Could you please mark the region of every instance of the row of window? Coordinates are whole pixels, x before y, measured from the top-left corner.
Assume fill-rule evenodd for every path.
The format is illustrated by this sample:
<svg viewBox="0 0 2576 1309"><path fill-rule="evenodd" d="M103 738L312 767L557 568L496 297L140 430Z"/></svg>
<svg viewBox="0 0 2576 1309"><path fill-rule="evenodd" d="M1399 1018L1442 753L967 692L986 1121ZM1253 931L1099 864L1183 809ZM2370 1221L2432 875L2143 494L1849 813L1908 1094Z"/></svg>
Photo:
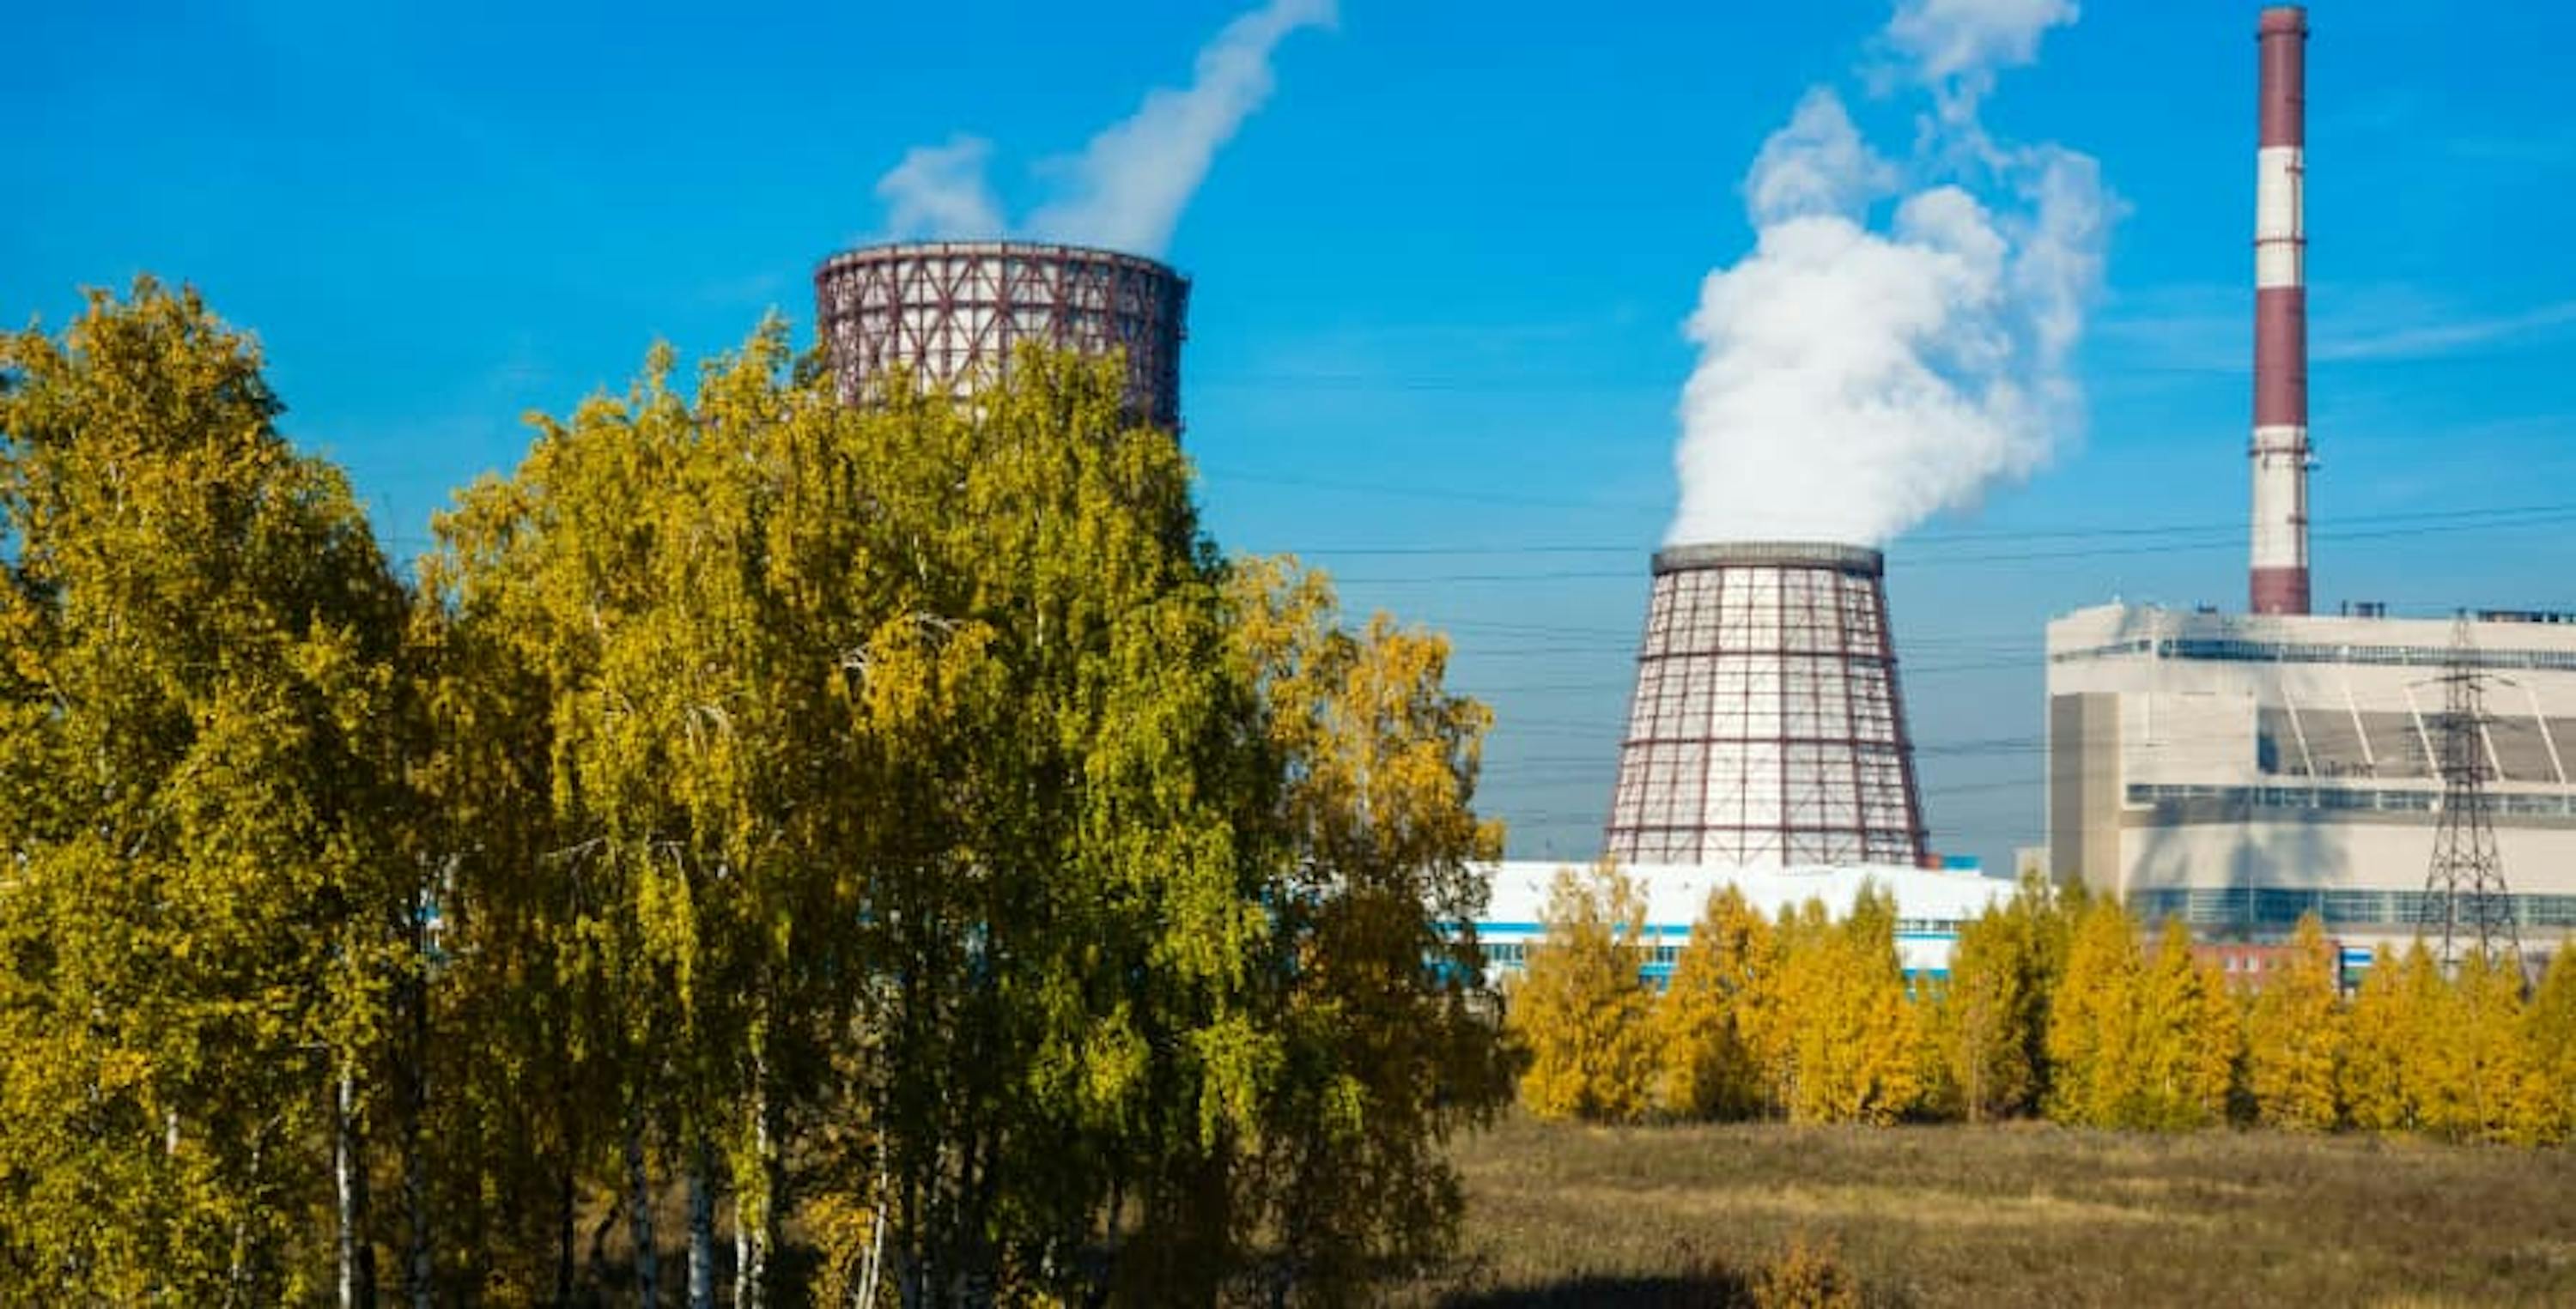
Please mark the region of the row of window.
<svg viewBox="0 0 2576 1309"><path fill-rule="evenodd" d="M2457 663L2483 668L2576 670L2576 651L2495 649L2386 645L2356 645L2261 641L2227 638L2142 638L2053 654L2051 663L2142 653L2158 658L2194 660L2445 667Z"/></svg>
<svg viewBox="0 0 2576 1309"><path fill-rule="evenodd" d="M2134 892L2130 906L2145 922L2177 917L2194 926L2287 928L2305 914L2315 913L2329 926L2402 926L2440 922L2438 898L2416 890L2330 890L2247 886L2230 888L2157 889ZM2503 897L2513 922L2526 928L2576 928L2576 894L2509 894Z"/></svg>
<svg viewBox="0 0 2576 1309"><path fill-rule="evenodd" d="M1483 951L1489 965L1500 968L1525 968L1532 942L1485 942ZM1962 924L1953 920L1921 919L1898 919L1894 930L1900 935L1955 936ZM1676 965L1684 946L1681 942L1636 947L1645 966L1669 968Z"/></svg>
<svg viewBox="0 0 2576 1309"><path fill-rule="evenodd" d="M2442 792L2429 789L2131 784L2125 790L2129 805L2156 805L2200 801L2256 808L2423 813L2441 809ZM2532 794L2487 792L2484 797L2486 811L2497 815L2539 817L2576 817L2576 794Z"/></svg>

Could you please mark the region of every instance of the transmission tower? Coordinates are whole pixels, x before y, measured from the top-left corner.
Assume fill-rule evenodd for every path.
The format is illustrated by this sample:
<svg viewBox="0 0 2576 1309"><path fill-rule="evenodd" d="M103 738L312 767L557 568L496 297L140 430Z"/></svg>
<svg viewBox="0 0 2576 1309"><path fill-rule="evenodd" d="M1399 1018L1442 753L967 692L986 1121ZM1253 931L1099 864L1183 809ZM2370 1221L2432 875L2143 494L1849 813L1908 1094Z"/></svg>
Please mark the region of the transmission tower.
<svg viewBox="0 0 2576 1309"><path fill-rule="evenodd" d="M2445 708L2438 721L2443 795L2423 904L2424 928L2440 930L2437 956L2446 968L2458 965L2463 948L2471 945L2492 961L2518 956L2518 940L2489 807L2484 691L2492 678L2475 663L2468 617L2464 612L2455 623L2451 664L2438 681L2444 688Z"/></svg>

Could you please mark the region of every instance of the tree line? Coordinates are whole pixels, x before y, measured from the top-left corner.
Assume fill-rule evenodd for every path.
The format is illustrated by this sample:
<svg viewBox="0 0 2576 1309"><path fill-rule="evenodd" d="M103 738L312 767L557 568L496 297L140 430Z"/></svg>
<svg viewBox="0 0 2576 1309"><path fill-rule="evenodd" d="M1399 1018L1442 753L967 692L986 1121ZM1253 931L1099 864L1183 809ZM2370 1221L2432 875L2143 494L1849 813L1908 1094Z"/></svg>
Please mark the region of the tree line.
<svg viewBox="0 0 2576 1309"><path fill-rule="evenodd" d="M1438 1256L1456 1230L1461 1194L1441 1142L1509 1099L1511 1071L1471 933L1499 830L1471 812L1486 710L1444 689L1445 640L1383 619L1346 625L1324 580L1290 562L1226 557L1201 531L1175 440L1124 420L1115 365L1032 352L969 407L897 386L881 404L848 407L776 320L687 379L659 348L629 389L541 418L523 463L461 491L409 573L386 555L340 470L288 443L255 340L150 279L91 300L62 333L0 336L0 1285L14 1301L557 1303L617 1294L708 1303L1347 1302L1381 1272Z"/></svg>
<svg viewBox="0 0 2576 1309"><path fill-rule="evenodd" d="M2338 956L2313 914L2299 921L2285 959L2249 994L2231 986L2217 963L2193 956L2189 928L2170 918L2150 936L2118 900L2031 880L1960 929L1946 977L1904 975L1895 946L1896 905L1884 889L1866 889L1839 920L1816 900L1766 919L1731 886L1714 893L1660 993L1640 975L1644 897L1615 865L1560 874L1524 976L1509 989L1512 1034L1529 1056L1518 1085L1522 1102L1537 1115L1598 1121L1780 1119L1807 1124L2034 1118L2090 1127L2175 1130L2234 1123L2307 1131L2353 1129L2525 1144L2562 1144L2576 1136L2576 950L2561 949L2527 998L2522 960L2474 953L2446 970L2417 942L2401 954L2383 946L2355 994L2344 995Z"/></svg>

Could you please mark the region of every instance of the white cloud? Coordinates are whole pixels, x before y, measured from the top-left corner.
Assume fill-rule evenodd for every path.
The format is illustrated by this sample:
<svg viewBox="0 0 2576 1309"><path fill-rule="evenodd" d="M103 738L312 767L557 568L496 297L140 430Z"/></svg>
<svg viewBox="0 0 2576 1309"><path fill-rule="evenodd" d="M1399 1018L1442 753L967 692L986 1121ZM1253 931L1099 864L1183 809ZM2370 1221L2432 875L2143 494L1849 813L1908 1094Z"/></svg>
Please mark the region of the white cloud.
<svg viewBox="0 0 2576 1309"><path fill-rule="evenodd" d="M2341 331L2329 329L2311 352L2313 360L2330 362L2410 359L2452 354L2472 347L2576 323L2576 301L2559 301L2523 311L2479 316L2439 316L2427 313L2404 322L2357 323L2349 315L2341 321Z"/></svg>

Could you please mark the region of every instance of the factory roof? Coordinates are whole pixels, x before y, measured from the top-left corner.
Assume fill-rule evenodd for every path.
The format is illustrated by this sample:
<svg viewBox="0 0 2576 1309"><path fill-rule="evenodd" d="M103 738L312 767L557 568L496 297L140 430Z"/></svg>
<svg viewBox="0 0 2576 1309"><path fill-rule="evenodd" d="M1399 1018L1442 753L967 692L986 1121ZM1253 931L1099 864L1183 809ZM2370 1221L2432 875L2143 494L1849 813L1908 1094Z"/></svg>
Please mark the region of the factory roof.
<svg viewBox="0 0 2576 1309"><path fill-rule="evenodd" d="M2458 626L2453 618L2386 617L2367 605L2358 613L2331 615L2246 614L2112 603L2056 616L2048 625L2047 645L2051 661L2129 655L2289 662L2446 664L2454 649ZM2568 667L2576 657L2576 616L2546 611L2470 611L2468 664L2496 667Z"/></svg>

